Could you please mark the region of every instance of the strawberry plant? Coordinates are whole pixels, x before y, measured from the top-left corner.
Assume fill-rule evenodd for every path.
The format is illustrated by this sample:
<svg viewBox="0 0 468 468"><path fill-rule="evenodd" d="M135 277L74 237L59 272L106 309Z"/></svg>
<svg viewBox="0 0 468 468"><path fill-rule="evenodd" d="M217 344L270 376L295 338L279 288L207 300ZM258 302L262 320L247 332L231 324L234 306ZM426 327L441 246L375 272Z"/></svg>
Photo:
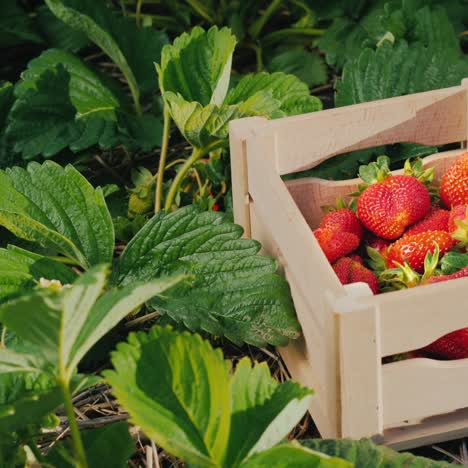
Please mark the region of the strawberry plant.
<svg viewBox="0 0 468 468"><path fill-rule="evenodd" d="M367 441L304 440L314 434L308 419L302 419L312 399L312 390L287 379L281 362L271 348L301 337L288 284L274 259L260 255L261 244L243 237L242 229L232 222L228 129L230 120L251 116L273 119L459 84L467 75L467 0L278 1L118 0L5 0L0 3L0 273L0 467L150 466L158 456L161 467L183 462L191 466L212 467L315 466L319 467L398 466L444 467L448 464L380 448ZM402 142L333 158L308 172L326 179L355 178L361 165L362 184L350 205L341 203L325 216L313 233L343 285L364 281L374 294L454 280L467 276L466 157L459 159L438 182L420 161L405 165L405 175L390 174L406 160L434 153L438 148ZM434 359L466 358L466 328L444 336L413 354Z"/></svg>

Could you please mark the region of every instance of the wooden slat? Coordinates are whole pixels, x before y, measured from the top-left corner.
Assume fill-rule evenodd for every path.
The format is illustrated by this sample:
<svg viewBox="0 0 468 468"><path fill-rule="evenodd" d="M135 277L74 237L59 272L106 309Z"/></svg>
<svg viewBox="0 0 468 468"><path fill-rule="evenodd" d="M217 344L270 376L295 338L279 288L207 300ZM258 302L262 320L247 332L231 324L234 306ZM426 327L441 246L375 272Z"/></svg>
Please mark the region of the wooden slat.
<svg viewBox="0 0 468 468"><path fill-rule="evenodd" d="M432 342L438 338L448 333L468 326L468 303L467 299L468 283L468 277L455 280L399 291L391 292L373 297L369 301L376 305L380 311L381 323L382 355L386 356L418 349Z"/></svg>
<svg viewBox="0 0 468 468"><path fill-rule="evenodd" d="M336 343L334 318L332 312L325 306L325 295L327 291L337 297L345 295L345 290L334 273L311 231L278 174L266 158L271 158L274 154L274 139L257 137L247 139L247 160L249 179L249 190L251 198L252 235L260 240L268 253L273 253L280 258L291 287L298 317L303 330L308 352L311 357L310 364L313 387L320 393L317 414L324 413L327 419L320 428L323 434L336 434L338 425L337 416L338 401ZM290 367L290 372L294 375L301 374L301 369Z"/></svg>
<svg viewBox="0 0 468 468"><path fill-rule="evenodd" d="M361 182L359 178L342 181L331 181L315 178L305 178L286 182L287 187L300 210L306 220L312 228L316 228L323 216L322 206L327 205L334 205L337 198L347 198L349 194L356 191L358 184ZM424 167L433 167L436 180L440 178L446 170L458 156L465 151L461 149L438 153L424 158ZM395 174L402 174L404 170L394 171Z"/></svg>
<svg viewBox="0 0 468 468"><path fill-rule="evenodd" d="M357 291L356 298L351 293L345 298L332 301L331 306L336 316L339 340L340 384L341 406L341 437L349 437L354 438L383 436L381 360L379 328L380 330L379 314L373 306L362 307L359 300L364 296L358 292L363 289L368 295L373 295L369 287L362 283L352 285L347 291Z"/></svg>
<svg viewBox="0 0 468 468"><path fill-rule="evenodd" d="M406 450L411 448L429 445L449 440L458 439L468 436L468 408L467 408L450 413L428 418L416 424L412 424L408 423L397 428L392 428L384 431L384 444L397 450Z"/></svg>
<svg viewBox="0 0 468 468"><path fill-rule="evenodd" d="M266 120L258 117L247 118L231 121L229 125L229 132L231 163L233 203L235 222L243 227L245 237L250 237L250 210L249 205L250 203L248 191L248 179L246 157L245 139L252 134L253 128L261 122L266 122Z"/></svg>
<svg viewBox="0 0 468 468"><path fill-rule="evenodd" d="M260 135L277 135L277 166L281 175L311 168L335 155L355 150L399 142L411 142L429 145L438 145L466 140L467 119L466 115L467 97L465 88L459 86L449 88L322 111L304 115L271 121L259 130Z"/></svg>
<svg viewBox="0 0 468 468"><path fill-rule="evenodd" d="M402 424L406 420L414 420L451 412L468 406L468 359L452 361L436 361L428 359L418 358L384 365L382 373L383 377L383 419L385 428Z"/></svg>

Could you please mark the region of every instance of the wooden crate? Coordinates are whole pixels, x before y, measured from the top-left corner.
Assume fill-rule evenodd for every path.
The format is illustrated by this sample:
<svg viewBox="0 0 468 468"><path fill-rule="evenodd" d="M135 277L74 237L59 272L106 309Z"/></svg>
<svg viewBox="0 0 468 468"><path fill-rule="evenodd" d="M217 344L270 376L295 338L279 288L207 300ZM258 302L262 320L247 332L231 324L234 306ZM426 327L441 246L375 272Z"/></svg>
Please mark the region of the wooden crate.
<svg viewBox="0 0 468 468"><path fill-rule="evenodd" d="M235 221L244 227L246 236L255 238L262 242L265 252L278 259L289 281L298 317L303 329L303 339L292 343L280 351L293 378L315 389L316 394L309 409L322 437L353 438L369 437L398 449L402 449L468 435L468 359L445 362L422 358L383 364L382 357L417 349L452 331L468 326L468 278L374 296L364 283L342 286L310 231L317 226L322 215L321 206L334 203L337 198L355 190L358 179L336 182L310 178L284 182L280 176L311 168L331 157L349 151L399 142L411 142L429 145L438 145L460 142L465 149L468 138L468 78L460 86L270 121L260 118L241 119L231 123L230 134ZM438 178L463 149L436 154L425 159L426 165L434 167Z"/></svg>

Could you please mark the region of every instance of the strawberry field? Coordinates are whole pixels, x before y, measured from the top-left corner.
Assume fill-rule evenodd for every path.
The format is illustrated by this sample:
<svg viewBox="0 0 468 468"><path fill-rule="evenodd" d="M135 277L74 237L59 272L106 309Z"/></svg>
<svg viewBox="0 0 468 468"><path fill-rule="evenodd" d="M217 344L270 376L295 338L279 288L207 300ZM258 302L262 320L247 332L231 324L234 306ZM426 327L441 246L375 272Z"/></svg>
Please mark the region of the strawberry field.
<svg viewBox="0 0 468 468"><path fill-rule="evenodd" d="M463 438L400 453L369 440L322 439L308 411L316 391L292 380L276 348L302 338L291 290L277 259L261 254L261 243L243 236L243 229L234 222L228 123L246 117L277 119L459 85L468 75L468 0L255 0L4 0L0 1L0 411L0 467L275 467L439 468L468 464L468 449ZM448 282L466 290L468 271L468 153L463 150L440 175L426 165L424 157L460 148L460 143L433 147L404 141L340 154L307 171L283 176L284 181L307 177L335 180L360 179L356 191L324 208L320 223L309 232L343 286L362 282L372 296ZM468 329L463 327L402 355L384 357L389 362L413 359L445 362L468 359Z"/></svg>

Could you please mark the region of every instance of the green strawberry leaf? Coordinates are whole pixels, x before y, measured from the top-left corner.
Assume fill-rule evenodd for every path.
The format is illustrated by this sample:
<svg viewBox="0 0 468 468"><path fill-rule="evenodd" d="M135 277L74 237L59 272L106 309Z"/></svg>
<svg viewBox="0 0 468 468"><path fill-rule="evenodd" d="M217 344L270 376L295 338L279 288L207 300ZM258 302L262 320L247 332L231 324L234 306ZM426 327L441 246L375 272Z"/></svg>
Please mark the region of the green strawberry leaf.
<svg viewBox="0 0 468 468"><path fill-rule="evenodd" d="M62 395L61 390L50 376L42 373L9 373L0 375L0 432L1 436L25 429L29 426L41 426L42 420L62 403ZM97 383L100 379L93 376L78 375L72 377L71 391L74 395Z"/></svg>
<svg viewBox="0 0 468 468"><path fill-rule="evenodd" d="M245 103L259 93L263 93L269 95L279 103L279 108L276 114L273 112L269 115L265 113L267 117L287 116L317 111L322 109L322 104L319 98L311 96L307 85L299 80L296 76L279 72L271 74L263 72L261 73L251 74L244 76L235 87L231 89L226 98L225 103L229 105Z"/></svg>
<svg viewBox="0 0 468 468"><path fill-rule="evenodd" d="M224 360L220 350L214 351L208 341L202 340L200 336L174 332L169 328L154 327L149 333L134 333L130 335L128 343L120 343L111 358L115 371L105 371L104 375L111 385L119 401L130 413L132 422L140 426L147 435L164 449L190 463L210 467L221 465L229 434L230 411L229 374L229 362Z"/></svg>
<svg viewBox="0 0 468 468"><path fill-rule="evenodd" d="M161 58L161 64L156 66L158 72L160 86L164 96L166 92L179 93L184 100L190 102L195 101L204 106L210 104L221 105L227 93L231 69L232 55L237 41L228 28L219 29L215 26L206 31L199 27L195 27L190 33L184 33L174 40L173 44L164 46Z"/></svg>
<svg viewBox="0 0 468 468"><path fill-rule="evenodd" d="M193 278L192 285L184 284L153 301L152 305L160 312L164 312L177 321L181 321L192 330L205 330L215 335L223 335L237 343L245 342L260 346L266 344L282 345L299 336L299 326L295 318L294 309L287 283L276 273L277 265L271 258L256 255L261 247L257 241L241 239L242 228L230 222L224 214L213 212L201 212L192 205L168 214L159 213L146 224L130 242L117 263L113 282L124 285L182 271Z"/></svg>
<svg viewBox="0 0 468 468"><path fill-rule="evenodd" d="M14 101L13 87L12 83L0 81L0 169L13 164L14 160L13 151L10 150L5 133L5 128L7 119Z"/></svg>
<svg viewBox="0 0 468 468"><path fill-rule="evenodd" d="M220 350L214 350L209 342L204 340L198 335L173 331L170 327L155 327L148 333L134 333L130 335L128 342L119 344L112 356L113 370L104 373L121 405L129 411L133 423L138 425L153 440L167 451L189 463L211 467L224 466L239 467L248 454L268 449L281 440L304 414L310 401L311 391L293 382L279 383L271 377L267 365L261 364L252 366L247 358L241 361L233 376L229 371L229 361L225 361Z"/></svg>
<svg viewBox="0 0 468 468"><path fill-rule="evenodd" d="M135 451L135 445L129 433L128 425L125 421L110 424L90 430L84 431L82 435L83 444L88 464L91 468L99 466L117 468L126 468L128 465L128 461ZM46 461L55 468L74 468L71 441L65 440L55 445L51 451L47 454Z"/></svg>
<svg viewBox="0 0 468 468"><path fill-rule="evenodd" d="M28 89L37 89L36 85L41 76L46 70L53 69L59 64L63 66L70 76L69 87L69 94L71 103L76 110L78 118L97 112L108 111L111 116L114 110L122 105L120 101L89 66L78 57L68 52L57 49L48 49L28 64L28 68L21 74L21 80L15 88L15 93L17 97L23 96Z"/></svg>
<svg viewBox="0 0 468 468"><path fill-rule="evenodd" d="M16 167L0 172L0 223L18 237L37 243L67 257L85 268L103 262L110 263L113 257L114 241L113 225L101 189L94 189L82 175L70 165L64 168L50 161L41 164L31 162L26 169Z"/></svg>
<svg viewBox="0 0 468 468"><path fill-rule="evenodd" d="M235 373L231 379L232 411L230 436L226 458L226 466L237 466L246 458L256 453L266 450L280 442L294 427L309 407L312 393L310 389L300 387L297 383L290 381L280 384L270 375L270 371L266 363L252 365L248 358L243 358L237 365ZM247 426L249 431L244 431Z"/></svg>
<svg viewBox="0 0 468 468"><path fill-rule="evenodd" d="M352 464L341 459L325 455L302 446L299 443L293 442L292 443L282 444L259 453L249 458L240 465L240 468L286 468L294 466L294 468L353 468Z"/></svg>
<svg viewBox="0 0 468 468"><path fill-rule="evenodd" d="M105 2L90 0L46 0L46 4L55 15L72 28L83 33L106 53L122 71L128 83L135 101L139 102L140 94L145 95L157 90L157 82L154 78L153 63L160 60L162 46L167 43L167 35L150 28L137 28L134 21L118 16L107 8Z"/></svg>
<svg viewBox="0 0 468 468"><path fill-rule="evenodd" d="M408 453L399 453L393 450L383 446L378 446L366 439L362 439L358 441L348 440L333 440L316 439L301 441L301 444L310 449L319 451L332 456L340 457L353 463L355 467L378 468L401 468L409 466L416 468L448 468L453 466L452 464L440 461L436 461L421 457Z"/></svg>
<svg viewBox="0 0 468 468"><path fill-rule="evenodd" d="M322 58L317 52L310 52L299 47L298 49L286 49L274 55L268 63L268 70L271 72L282 72L294 75L308 86L311 87L326 83L328 79L327 67Z"/></svg>
<svg viewBox="0 0 468 468"><path fill-rule="evenodd" d="M32 20L19 4L16 0L2 0L0 3L0 48L4 48L16 46L26 42L39 43L43 42L41 38L34 29L34 25Z"/></svg>
<svg viewBox="0 0 468 468"><path fill-rule="evenodd" d="M76 277L76 273L71 269L67 267L63 264L46 257L24 250L14 246L8 246L8 249L0 249L0 303L33 288L41 278L60 281L63 284L68 284L73 282Z"/></svg>
<svg viewBox="0 0 468 468"><path fill-rule="evenodd" d="M274 115L281 116L282 114L279 110L279 103L268 94L259 92L242 103L233 105L224 105L209 104L204 107L196 101L190 102L183 99L181 95L170 92L164 94L172 118L185 138L192 146L203 149L207 148L226 147L228 143L228 125L230 120L251 116L263 116Z"/></svg>
<svg viewBox="0 0 468 468"><path fill-rule="evenodd" d="M55 48L75 53L90 45L90 41L86 35L69 27L69 26L60 20L44 5L38 9L36 19L38 28L41 34L45 39L48 45Z"/></svg>
<svg viewBox="0 0 468 468"><path fill-rule="evenodd" d="M28 346L26 350L18 351L7 349L0 350L0 372L6 373L20 371L43 371L68 383L78 364L88 351L110 330L114 327L127 315L153 297L176 284L182 277L135 284L119 289L113 289L103 295L107 277L107 266L100 265L90 270L77 279L71 287L58 289L43 288L35 290L0 306L0 321Z"/></svg>
<svg viewBox="0 0 468 468"><path fill-rule="evenodd" d="M442 259L440 265L443 274L446 275L452 274L464 268L468 267L468 253L465 253L452 251L445 254Z"/></svg>
<svg viewBox="0 0 468 468"><path fill-rule="evenodd" d="M342 106L409 94L458 85L464 77L468 75L468 62L452 49L442 51L417 43L409 45L403 40L395 44L385 41L376 50L365 49L358 58L349 62L344 69L342 78L336 83L336 106Z"/></svg>
<svg viewBox="0 0 468 468"><path fill-rule="evenodd" d="M332 24L318 40L317 45L321 51L325 53L325 57L328 64L334 67L338 70L341 70L348 60L352 59L360 54L364 45L374 45L385 33L385 29L381 24L380 19L383 13L383 6L386 0L379 0L375 2L358 2L362 4L366 3L365 8L348 10L347 16L343 16L335 18Z"/></svg>

